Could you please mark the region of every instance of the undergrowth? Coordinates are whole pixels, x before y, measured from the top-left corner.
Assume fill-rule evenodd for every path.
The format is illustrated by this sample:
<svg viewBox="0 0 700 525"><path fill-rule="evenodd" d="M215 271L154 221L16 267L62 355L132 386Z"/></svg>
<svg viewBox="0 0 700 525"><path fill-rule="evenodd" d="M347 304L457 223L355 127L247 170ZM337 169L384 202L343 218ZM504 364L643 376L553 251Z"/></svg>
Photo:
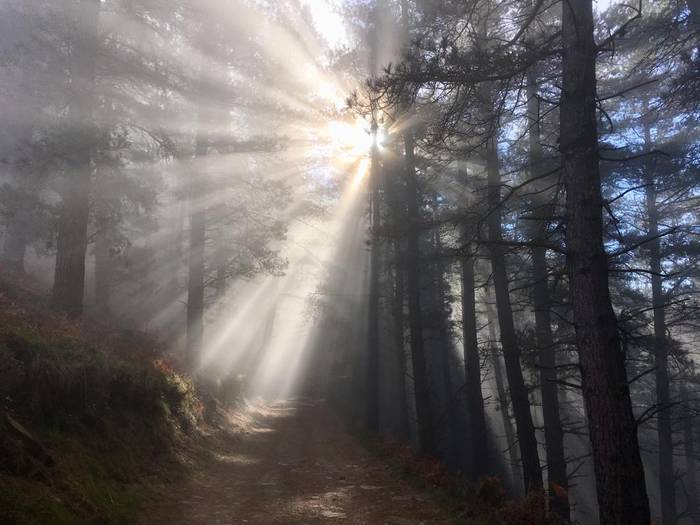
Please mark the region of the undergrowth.
<svg viewBox="0 0 700 525"><path fill-rule="evenodd" d="M441 462L435 459L418 457L410 446L392 441L375 442L371 448L399 475L411 481L422 488L430 490L450 511L457 523L464 525L561 525L561 521L555 516L545 514L543 494L534 492L522 499L509 498L499 479L495 477L484 477L476 483L468 482L461 476L451 471Z"/></svg>
<svg viewBox="0 0 700 525"><path fill-rule="evenodd" d="M37 305L24 303L11 295L5 286L0 299L0 524L68 525L77 524L126 524L134 520L141 503L161 490L168 476L175 473L174 445L197 425L204 411L192 383L159 354L155 342L140 334L116 331L103 326L86 326L55 317Z"/></svg>

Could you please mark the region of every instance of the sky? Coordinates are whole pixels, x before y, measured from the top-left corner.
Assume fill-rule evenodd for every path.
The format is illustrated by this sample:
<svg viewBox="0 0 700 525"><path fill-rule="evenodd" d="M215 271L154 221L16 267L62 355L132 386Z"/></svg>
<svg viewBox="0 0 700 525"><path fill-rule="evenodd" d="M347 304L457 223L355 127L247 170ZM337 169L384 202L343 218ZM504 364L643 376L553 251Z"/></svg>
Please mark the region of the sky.
<svg viewBox="0 0 700 525"><path fill-rule="evenodd" d="M340 10L344 0L301 0L304 4L310 7L316 28L326 40L331 47L336 49L344 47L349 43L347 31Z"/></svg>
<svg viewBox="0 0 700 525"><path fill-rule="evenodd" d="M346 0L302 0L303 4L310 7L316 28L328 43L331 48L336 49L349 45L348 33L343 18L341 11L342 6ZM602 12L615 3L619 3L623 0L594 0L594 8L600 12Z"/></svg>
<svg viewBox="0 0 700 525"><path fill-rule="evenodd" d="M348 33L341 12L341 8L346 0L302 0L303 4L310 7L316 28L326 40L331 48L338 49L343 47L349 45ZM600 12L602 12L615 3L619 3L623 0L594 0L594 8Z"/></svg>

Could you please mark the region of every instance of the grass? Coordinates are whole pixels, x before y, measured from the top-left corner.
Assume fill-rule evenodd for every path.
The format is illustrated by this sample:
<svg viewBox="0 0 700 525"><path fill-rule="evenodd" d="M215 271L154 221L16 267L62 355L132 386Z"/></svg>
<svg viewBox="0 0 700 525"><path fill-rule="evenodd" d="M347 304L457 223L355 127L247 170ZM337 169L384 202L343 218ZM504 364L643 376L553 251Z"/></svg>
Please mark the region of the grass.
<svg viewBox="0 0 700 525"><path fill-rule="evenodd" d="M140 334L124 333L100 326L75 323L53 316L38 304L6 289L0 296L0 488L0 523L48 525L121 524L133 523L143 503L162 491L169 477L178 475L177 446L202 418L202 408L191 381L161 355L155 342ZM49 451L54 464L47 466L33 454L32 448L10 431L7 415L27 429L37 443Z"/></svg>

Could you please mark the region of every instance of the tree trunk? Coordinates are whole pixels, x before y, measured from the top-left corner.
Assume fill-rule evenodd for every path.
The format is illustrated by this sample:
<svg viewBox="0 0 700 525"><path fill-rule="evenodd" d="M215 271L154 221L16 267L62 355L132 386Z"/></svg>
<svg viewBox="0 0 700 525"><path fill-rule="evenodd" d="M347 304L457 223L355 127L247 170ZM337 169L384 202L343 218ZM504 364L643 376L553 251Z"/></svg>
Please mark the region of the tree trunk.
<svg viewBox="0 0 700 525"><path fill-rule="evenodd" d="M12 177L15 182L16 193L11 203L7 203L10 209L5 210L10 215L3 243L1 261L11 270L21 273L25 271L25 260L27 248L31 240L32 225L37 221L36 213L37 197L39 190L39 171L31 160L35 126L33 113L39 108L23 109L20 120L9 123L13 130L13 136L7 145L11 148L12 154L10 159L4 159L4 162L9 162L15 172ZM17 72L19 85L27 87L28 81L21 72Z"/></svg>
<svg viewBox="0 0 700 525"><path fill-rule="evenodd" d="M542 405L547 462L548 493L550 508L565 520L569 520L568 482L564 444L564 434L560 415L557 382L555 347L551 329L551 323L545 249L536 247L532 250L534 281L534 300L538 361L542 398Z"/></svg>
<svg viewBox="0 0 700 525"><path fill-rule="evenodd" d="M406 283L408 302L410 343L413 373L416 410L419 444L420 453L433 455L436 451L433 430L433 421L423 332L421 303L419 234L420 230L419 197L415 171L414 142L411 130L404 132L405 156L406 196L407 224Z"/></svg>
<svg viewBox="0 0 700 525"><path fill-rule="evenodd" d="M400 265L401 255L400 244L397 239L394 244L395 271L392 315L394 322L394 349L397 362L397 389L396 396L398 404L397 408L398 412L397 419L398 426L397 431L398 437L406 440L410 439L410 431L406 384L406 369L404 304L404 274Z"/></svg>
<svg viewBox="0 0 700 525"><path fill-rule="evenodd" d="M92 170L91 162L94 145L94 132L91 120L95 101L95 82L98 41L98 25L101 1L97 0L80 0L74 5L77 25L76 35L71 58L71 93L68 112L68 132L73 142L66 156L68 157L58 225L57 248L54 281L51 300L52 308L72 318L77 318L82 314L85 282L85 260L88 242L87 235L88 228Z"/></svg>
<svg viewBox="0 0 700 525"><path fill-rule="evenodd" d="M488 201L491 212L488 219L488 230L490 245L490 252L498 317L506 372L515 419L524 477L524 487L526 493L543 488L542 474L527 388L524 381L520 358L520 350L516 335L509 293L509 286L504 249L501 244L502 238L500 204L501 195L497 148L495 137L490 137L487 144Z"/></svg>
<svg viewBox="0 0 700 525"><path fill-rule="evenodd" d="M661 272L661 243L658 237L659 229L659 214L657 206L657 198L654 160L650 160L647 165L645 189L649 236L653 239L648 245L650 261L653 315L656 394L656 402L659 410L657 423L659 472L659 484L661 507L661 524L666 525L675 525L677 521L677 514L675 490L675 476L673 462L673 444L670 395L670 388L668 368L668 349L666 335L665 302ZM650 122L646 121L644 130L646 146L650 150L653 146L651 138Z"/></svg>
<svg viewBox="0 0 700 525"><path fill-rule="evenodd" d="M501 415L508 448L507 448L512 478L512 488L516 491L521 485L523 477L520 461L518 457L516 443L517 439L510 415L510 404L504 380L500 357L497 351L497 340L496 329L497 317L494 311L492 298L489 295L487 309L489 328L489 352L493 367Z"/></svg>
<svg viewBox="0 0 700 525"><path fill-rule="evenodd" d="M25 210L16 210L11 223L9 224L3 246L2 260L7 267L13 271L20 272L25 272L25 261L27 245L26 224L27 219Z"/></svg>
<svg viewBox="0 0 700 525"><path fill-rule="evenodd" d="M696 435L694 430L696 419L695 415L689 406L689 402L686 387L682 384L681 390L682 400L685 409L685 413L683 417L683 438L685 458L686 474L686 489L688 496L688 514L692 525L700 525L700 507L698 504L698 499L700 495L698 491L697 474L697 464L695 446Z"/></svg>
<svg viewBox="0 0 700 525"><path fill-rule="evenodd" d="M94 298L96 311L103 315L109 314L110 310L111 280L112 270L112 260L110 252L110 245L108 235L103 227L97 233L94 249L95 294Z"/></svg>
<svg viewBox="0 0 700 525"><path fill-rule="evenodd" d="M393 322L393 347L397 376L395 396L397 404L396 425L396 436L408 442L410 438L410 412L406 380L408 373L406 357L405 279L403 236L406 218L405 213L405 193L401 183L401 170L406 168L397 160L384 159L384 181L385 187L387 218L388 216L389 235L393 237L391 244L392 248L393 269L391 313Z"/></svg>
<svg viewBox="0 0 700 525"><path fill-rule="evenodd" d="M445 457L449 465L460 465L460 452L457 445L461 439L457 417L456 398L452 380L452 349L447 314L445 306L447 301L444 283L445 269L441 258L442 244L441 233L439 227L434 230L434 250L437 258L434 265L435 283L434 289L435 295L435 316L434 325L435 341L438 347L440 366L442 374L441 380L447 418L447 444Z"/></svg>
<svg viewBox="0 0 700 525"><path fill-rule="evenodd" d="M379 433L379 387L380 377L379 368L380 364L379 353L379 290L380 258L380 241L379 230L381 223L380 192L380 175L379 152L376 144L377 126L373 123L372 133L374 139L371 151L370 187L371 223L371 240L368 310L367 348L367 372L366 377L367 383L365 416L366 420L366 430L370 433Z"/></svg>
<svg viewBox="0 0 700 525"><path fill-rule="evenodd" d="M543 246L546 239L547 228L552 214L552 206L546 201L547 195L543 194L542 181L536 181L533 196L534 213L532 218L536 220L534 224L533 245L531 250L533 265L533 296L539 372L541 389L546 453L549 508L565 520L569 520L568 482L564 444L564 435L560 415L557 382L555 347L551 324L546 250ZM532 67L528 74L529 160L531 177L536 177L542 172L544 157L540 143L540 122L536 72Z"/></svg>
<svg viewBox="0 0 700 525"><path fill-rule="evenodd" d="M463 348L465 368L465 386L470 455L470 473L473 480L488 474L490 466L486 423L481 385L481 362L478 345L475 291L474 259L471 253L463 258L461 262L462 276L462 306Z"/></svg>
<svg viewBox="0 0 700 525"><path fill-rule="evenodd" d="M602 525L640 525L650 523L649 507L637 435L637 426L632 409L625 365L625 355L621 346L608 286L608 259L603 247L602 197L600 183L596 105L596 87L595 64L597 50L594 42L592 0L570 0L564 3L562 28L563 42L563 88L560 112L562 167L567 197L566 202L567 222L566 235L569 282L582 381L582 389L587 411L596 477L600 519Z"/></svg>
<svg viewBox="0 0 700 525"><path fill-rule="evenodd" d="M189 243L187 312L187 350L186 359L190 369L195 369L200 361L203 343L204 321L204 298L205 288L204 284L206 245L206 212L205 193L202 189L204 181L191 180L189 190L190 194L189 205L190 238ZM208 136L200 121L200 130L197 135L195 149L195 158L201 161L206 157L208 150ZM193 173L193 178L198 175ZM202 179L206 178L199 174Z"/></svg>

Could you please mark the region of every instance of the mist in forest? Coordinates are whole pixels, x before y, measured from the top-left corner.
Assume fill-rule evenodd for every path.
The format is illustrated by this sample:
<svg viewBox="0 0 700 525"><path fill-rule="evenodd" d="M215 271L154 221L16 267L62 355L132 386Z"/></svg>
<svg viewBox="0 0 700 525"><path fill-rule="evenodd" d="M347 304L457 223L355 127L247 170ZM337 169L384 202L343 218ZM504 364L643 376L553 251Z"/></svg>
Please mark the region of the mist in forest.
<svg viewBox="0 0 700 525"><path fill-rule="evenodd" d="M507 499L524 502L513 522L500 510L483 523L543 523L700 525L700 377L697 370L700 268L700 7L698 0L599 0L0 0L0 281L38 297L39 306L69 324L103 326L156 339L165 360L216 401L324 399L352 434L409 446L417 458L430 458L480 496L495 482Z"/></svg>

